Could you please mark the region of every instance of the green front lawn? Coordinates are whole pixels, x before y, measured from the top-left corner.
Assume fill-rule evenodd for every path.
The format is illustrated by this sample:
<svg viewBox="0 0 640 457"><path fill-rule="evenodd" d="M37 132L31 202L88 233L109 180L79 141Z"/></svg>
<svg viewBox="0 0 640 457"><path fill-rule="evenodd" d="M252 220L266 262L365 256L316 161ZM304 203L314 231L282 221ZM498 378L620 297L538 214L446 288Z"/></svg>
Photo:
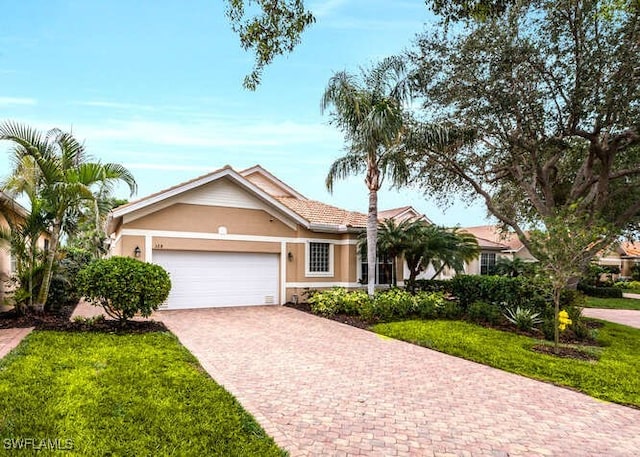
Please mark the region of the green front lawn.
<svg viewBox="0 0 640 457"><path fill-rule="evenodd" d="M640 299L615 298L605 298L591 297L587 296L585 306L591 308L621 309L640 310Z"/></svg>
<svg viewBox="0 0 640 457"><path fill-rule="evenodd" d="M604 346L591 350L600 355L597 362L555 357L535 352L530 349L541 341L516 334L492 329L461 321L426 321L413 320L375 325L372 329L377 333L413 343L528 377L574 388L599 399L640 407L640 364L637 359L640 352L640 330L607 322L598 331L597 339Z"/></svg>
<svg viewBox="0 0 640 457"><path fill-rule="evenodd" d="M153 333L120 335L100 333L72 333L35 331L15 351L0 361L0 445L4 449L23 440L60 440L56 446L73 449L64 455L93 456L195 455L274 456L286 455L228 392L210 378L190 353L170 333ZM15 455L26 455L24 450L15 450ZM65 452L50 451L51 456Z"/></svg>

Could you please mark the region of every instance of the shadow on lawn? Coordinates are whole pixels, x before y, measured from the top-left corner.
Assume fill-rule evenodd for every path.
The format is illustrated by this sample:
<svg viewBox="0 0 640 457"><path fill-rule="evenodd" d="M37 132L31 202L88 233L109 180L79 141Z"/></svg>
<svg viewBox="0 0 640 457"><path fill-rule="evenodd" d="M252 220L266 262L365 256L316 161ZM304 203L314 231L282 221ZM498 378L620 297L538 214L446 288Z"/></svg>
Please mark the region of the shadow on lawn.
<svg viewBox="0 0 640 457"><path fill-rule="evenodd" d="M129 333L166 332L168 330L162 322L152 320L138 321L129 321L124 325L115 320L107 319L88 319L73 321L69 321L74 310L77 305L71 305L69 306L64 306L58 310L41 313L35 313L29 312L22 316L17 315L14 310L11 310L0 313L0 329L5 328L17 328L34 327L38 330L47 330L71 332Z"/></svg>

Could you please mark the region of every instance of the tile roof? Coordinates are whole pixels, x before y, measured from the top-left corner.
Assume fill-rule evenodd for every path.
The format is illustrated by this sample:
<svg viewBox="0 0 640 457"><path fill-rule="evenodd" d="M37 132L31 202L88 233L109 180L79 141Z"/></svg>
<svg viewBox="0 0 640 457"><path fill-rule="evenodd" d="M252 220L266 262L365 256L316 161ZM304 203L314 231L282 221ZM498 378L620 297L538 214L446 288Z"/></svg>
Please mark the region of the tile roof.
<svg viewBox="0 0 640 457"><path fill-rule="evenodd" d="M482 226L465 227L460 230L470 233L480 240L481 239L487 241L489 245L495 247L502 246L506 249L518 251L523 248L523 244L519 239L516 233L512 232L502 232L498 231L498 226L494 225L486 225Z"/></svg>
<svg viewBox="0 0 640 457"><path fill-rule="evenodd" d="M378 217L380 220L391 219L408 210L411 209L411 206L406 206L387 210L383 210L378 212Z"/></svg>
<svg viewBox="0 0 640 457"><path fill-rule="evenodd" d="M345 210L320 202L312 200L303 200L292 197L275 197L278 201L311 223L345 226L357 228L365 228L367 224L367 215L362 213Z"/></svg>
<svg viewBox="0 0 640 457"><path fill-rule="evenodd" d="M620 246L626 256L633 257L640 257L640 242L634 242L626 241L620 243Z"/></svg>
<svg viewBox="0 0 640 457"><path fill-rule="evenodd" d="M258 165L248 169L240 171L239 174L297 215L312 224L320 224L330 226L342 226L363 229L367 227L367 214L346 210L317 201L307 199L266 170ZM227 169L234 170L228 165L219 169L186 181L130 202L115 209L121 215L123 210L131 211L130 207L146 201L205 179ZM411 209L411 205L379 212L379 220L396 217ZM288 196L278 195L279 192L275 192L270 183L274 183L286 191L291 191L296 196ZM260 174L266 177L267 181L252 178L253 174Z"/></svg>

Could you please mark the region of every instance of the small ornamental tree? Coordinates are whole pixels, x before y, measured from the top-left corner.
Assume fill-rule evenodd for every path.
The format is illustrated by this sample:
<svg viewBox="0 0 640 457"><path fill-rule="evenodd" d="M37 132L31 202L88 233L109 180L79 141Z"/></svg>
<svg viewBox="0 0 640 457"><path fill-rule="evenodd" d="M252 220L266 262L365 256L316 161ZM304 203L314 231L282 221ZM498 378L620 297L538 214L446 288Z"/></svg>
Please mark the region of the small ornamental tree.
<svg viewBox="0 0 640 457"><path fill-rule="evenodd" d="M149 317L167 298L171 287L171 283L168 273L160 266L125 257L114 257L107 259L96 260L79 272L78 281L81 295L94 306L102 306L107 315L124 323L138 313L144 317Z"/></svg>

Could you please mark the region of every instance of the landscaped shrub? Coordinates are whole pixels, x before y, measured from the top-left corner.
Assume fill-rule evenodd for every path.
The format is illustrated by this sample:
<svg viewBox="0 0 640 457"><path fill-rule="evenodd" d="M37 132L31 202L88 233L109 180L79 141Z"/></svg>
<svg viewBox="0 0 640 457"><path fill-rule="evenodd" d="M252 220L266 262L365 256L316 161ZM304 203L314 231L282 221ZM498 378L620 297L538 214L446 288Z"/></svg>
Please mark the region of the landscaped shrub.
<svg viewBox="0 0 640 457"><path fill-rule="evenodd" d="M88 265L92 261L92 256L90 252L82 249L71 248L61 253L62 257L57 264L54 275L51 281L47 302L47 308L56 309L66 305L76 304L80 298L77 286L77 279L79 271Z"/></svg>
<svg viewBox="0 0 640 457"><path fill-rule="evenodd" d="M561 291L560 302L560 306L563 310L571 307L575 307L582 308L586 305L586 300L585 295L581 292L577 290L571 289L565 289Z"/></svg>
<svg viewBox="0 0 640 457"><path fill-rule="evenodd" d="M432 319L437 317L439 309L440 309L444 306L445 302L444 296L442 292L418 292L414 297L414 311L416 315L423 319Z"/></svg>
<svg viewBox="0 0 640 457"><path fill-rule="evenodd" d="M452 282L449 280L430 280L423 279L415 281L415 291L435 292L439 292L452 293Z"/></svg>
<svg viewBox="0 0 640 457"><path fill-rule="evenodd" d="M309 300L312 312L327 317L342 314L361 317L364 321L386 321L402 319L412 316L416 316L424 318L433 318L439 316L445 311L451 313L452 308L443 308L446 304L442 293L434 292L420 292L415 295L397 288L377 292L373 301L364 290L360 290L349 292L343 288L333 288L327 290L316 292Z"/></svg>
<svg viewBox="0 0 640 457"><path fill-rule="evenodd" d="M596 287L583 283L579 283L577 287L582 292L589 296L603 298L623 298L623 293L620 288L612 287Z"/></svg>
<svg viewBox="0 0 640 457"><path fill-rule="evenodd" d="M96 260L78 273L78 290L89 302L96 306L102 306L108 315L124 323L138 313L146 318L167 299L171 286L171 282L168 274L161 266L140 261L126 257L114 257L107 259Z"/></svg>
<svg viewBox="0 0 640 457"><path fill-rule="evenodd" d="M388 321L394 319L402 319L414 313L415 307L414 297L408 292L398 288L394 288L389 290L380 292L375 295L373 305L374 316L382 321Z"/></svg>
<svg viewBox="0 0 640 457"><path fill-rule="evenodd" d="M540 313L536 312L532 309L528 308L523 308L519 307L514 308L506 308L503 314L507 320L515 325L519 329L525 331L530 331L537 325L543 323L544 319L540 317Z"/></svg>
<svg viewBox="0 0 640 457"><path fill-rule="evenodd" d="M500 322L502 315L499 306L496 304L480 301L476 301L469 306L467 313L468 320L478 323L488 323L494 325Z"/></svg>
<svg viewBox="0 0 640 457"><path fill-rule="evenodd" d="M477 301L482 301L490 303L503 303L511 307L525 307L540 312L544 310L551 299L549 286L542 281L523 277L483 276L479 275L458 275L451 280L451 292L459 301L464 312L471 304Z"/></svg>
<svg viewBox="0 0 640 457"><path fill-rule="evenodd" d="M348 293L345 288L335 287L334 288L313 293L308 300L313 313L327 317L332 316L341 312L344 306L343 304L347 298Z"/></svg>
<svg viewBox="0 0 640 457"><path fill-rule="evenodd" d="M461 317L464 313L464 311L457 300L444 300L441 304L437 309L437 317L445 319L457 319Z"/></svg>
<svg viewBox="0 0 640 457"><path fill-rule="evenodd" d="M640 281L619 281L614 284L614 287L617 288L625 290L635 290L640 291Z"/></svg>

